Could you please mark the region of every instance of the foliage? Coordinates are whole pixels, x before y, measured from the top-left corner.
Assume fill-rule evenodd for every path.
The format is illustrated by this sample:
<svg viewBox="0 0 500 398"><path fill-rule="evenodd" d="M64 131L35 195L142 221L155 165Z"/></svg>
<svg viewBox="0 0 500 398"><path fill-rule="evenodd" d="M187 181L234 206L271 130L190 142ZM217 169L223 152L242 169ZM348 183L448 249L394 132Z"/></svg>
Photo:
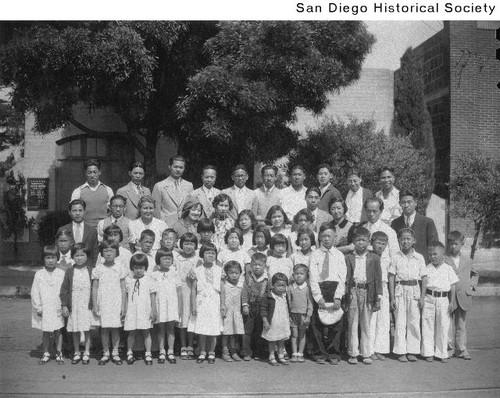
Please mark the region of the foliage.
<svg viewBox="0 0 500 398"><path fill-rule="evenodd" d="M23 175L20 172L17 177L12 170L6 174L6 181L8 188L4 194L3 203L3 209L0 210L5 216L3 220L0 220L0 228L3 238L6 239L13 237L14 245L14 256L17 260L19 254L18 247L18 241L24 234L24 230L29 226L28 219L26 215L26 195L27 191L26 186L26 181Z"/></svg>
<svg viewBox="0 0 500 398"><path fill-rule="evenodd" d="M471 258L473 258L476 250L479 236L482 230L487 235L498 234L500 230L500 162L494 162L489 158L484 156L479 152L467 152L459 157L454 163L450 180L450 189L452 202L451 213L455 216L467 219L473 221L475 228L475 233L473 243L471 249Z"/></svg>
<svg viewBox="0 0 500 398"><path fill-rule="evenodd" d="M318 129L308 131L306 139L300 141L296 150L290 155L290 165L298 163L302 164L308 173L309 184L317 184L316 176L318 164L325 162L331 164L334 170L334 184L341 192L346 193L348 188L345 183L349 169L355 168L362 174L363 186L370 189L374 192L378 191L379 169L384 166L388 166L394 169L398 188L409 189L421 193L426 185L424 170L425 157L421 150L416 150L412 145L408 137L390 137L381 132L375 132L373 121L359 121L352 119L347 123L331 119L324 122ZM420 199L419 204L420 211L424 203Z"/></svg>
<svg viewBox="0 0 500 398"><path fill-rule="evenodd" d="M424 100L424 86L421 71L416 59L413 51L410 46L401 58L401 67L396 75L395 88L395 97L394 101L396 121L394 131L395 136L404 136L409 137L412 144L415 148L424 150L426 158L426 184L423 192L428 199L433 192L435 183L435 150L431 119Z"/></svg>
<svg viewBox="0 0 500 398"><path fill-rule="evenodd" d="M17 111L11 106L9 102L0 99L0 152L4 151L12 147L20 146L24 140L24 113ZM13 152L5 160L0 162L0 178L4 175L5 171L13 167L15 161Z"/></svg>
<svg viewBox="0 0 500 398"><path fill-rule="evenodd" d="M71 222L71 218L66 210L61 210L59 211L51 211L47 212L37 221L38 227L38 233L40 245L42 246L54 244L54 238L58 229L58 228Z"/></svg>

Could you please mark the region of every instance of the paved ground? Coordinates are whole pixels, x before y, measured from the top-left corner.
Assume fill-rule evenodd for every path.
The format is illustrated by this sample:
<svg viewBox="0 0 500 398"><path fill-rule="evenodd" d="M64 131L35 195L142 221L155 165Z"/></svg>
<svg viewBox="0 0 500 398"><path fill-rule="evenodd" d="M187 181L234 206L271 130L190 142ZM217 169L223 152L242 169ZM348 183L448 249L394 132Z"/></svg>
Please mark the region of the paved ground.
<svg viewBox="0 0 500 398"><path fill-rule="evenodd" d="M176 395L193 396L210 395L214 396L331 395L358 397L374 396L378 397L393 396L418 397L424 396L443 397L500 397L500 332L500 297L479 297L474 299L474 308L469 321L469 344L473 361L453 359L447 364L436 362L430 364L423 361L403 364L391 359L368 366L360 364L352 366L343 361L339 366L317 365L311 362L273 368L263 362L252 361L248 363L228 364L218 359L215 365L198 365L191 361L179 361L177 365L154 365L148 368L140 361L132 366L124 365L120 367L110 363L103 367L99 366L94 358L88 366L67 364L59 366L54 360L43 366L37 364L40 353L36 349L41 340L41 333L30 328L30 302L26 299L13 298L0 300L0 396L58 396L62 395L81 396L155 396Z"/></svg>

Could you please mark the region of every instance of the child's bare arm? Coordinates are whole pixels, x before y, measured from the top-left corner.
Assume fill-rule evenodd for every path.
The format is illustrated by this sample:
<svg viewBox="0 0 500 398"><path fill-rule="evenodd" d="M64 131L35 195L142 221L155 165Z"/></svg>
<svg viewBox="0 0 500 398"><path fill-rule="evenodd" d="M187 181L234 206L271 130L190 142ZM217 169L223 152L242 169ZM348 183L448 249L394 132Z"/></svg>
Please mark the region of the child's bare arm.
<svg viewBox="0 0 500 398"><path fill-rule="evenodd" d="M178 310L179 318L181 318L181 314L183 313L183 306L184 306L182 294L182 289L179 285L177 288Z"/></svg>
<svg viewBox="0 0 500 398"><path fill-rule="evenodd" d="M92 289L92 293L93 311L94 315L99 316L99 308L98 297L99 281L96 279L93 280Z"/></svg>
<svg viewBox="0 0 500 398"><path fill-rule="evenodd" d="M420 297L418 305L421 311L424 307L425 299L427 284L427 276L423 276L422 278L422 282L421 291Z"/></svg>
<svg viewBox="0 0 500 398"><path fill-rule="evenodd" d="M220 290L220 303L221 313L222 317L225 317L227 311L225 303L225 286L223 281L221 281Z"/></svg>
<svg viewBox="0 0 500 398"><path fill-rule="evenodd" d="M121 315L124 316L126 312L126 292L125 279L121 279L120 281L121 295L122 300L121 305Z"/></svg>
<svg viewBox="0 0 500 398"><path fill-rule="evenodd" d="M196 304L196 294L197 284L197 280L193 280L191 287L191 311L192 315L196 316L197 311Z"/></svg>
<svg viewBox="0 0 500 398"><path fill-rule="evenodd" d="M450 294L451 298L448 312L451 313L457 308L456 295L456 284L452 284L450 290Z"/></svg>
<svg viewBox="0 0 500 398"><path fill-rule="evenodd" d="M156 292L151 292L150 295L152 312L151 313L151 321L154 322L156 321L157 315L156 296Z"/></svg>
<svg viewBox="0 0 500 398"><path fill-rule="evenodd" d="M395 300L395 275L391 273L389 273L389 284L390 304L390 309L393 311L395 311L396 307Z"/></svg>

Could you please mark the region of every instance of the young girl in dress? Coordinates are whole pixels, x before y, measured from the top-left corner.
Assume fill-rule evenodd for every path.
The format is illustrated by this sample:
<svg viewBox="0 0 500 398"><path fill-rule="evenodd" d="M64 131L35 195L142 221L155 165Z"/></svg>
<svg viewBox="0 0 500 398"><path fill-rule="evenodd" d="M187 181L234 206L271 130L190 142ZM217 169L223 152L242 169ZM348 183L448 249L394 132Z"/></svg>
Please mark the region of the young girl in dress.
<svg viewBox="0 0 500 398"><path fill-rule="evenodd" d="M194 335L187 330L191 311L190 305L192 280L189 276L194 268L200 260L196 253L198 245L198 238L193 234L188 232L181 236L179 245L181 250L175 261L176 268L181 281L182 301L182 307L181 318L179 324L179 331L181 346L180 358L183 360L192 359L194 355L193 346Z"/></svg>
<svg viewBox="0 0 500 398"><path fill-rule="evenodd" d="M57 232L55 239L55 243L57 247L59 253L57 263L57 268L65 271L73 266L74 262L71 256L71 248L74 243L73 233L69 230L62 229Z"/></svg>
<svg viewBox="0 0 500 398"><path fill-rule="evenodd" d="M263 322L263 328L262 337L269 342L269 364L275 366L279 364L288 365L288 361L285 358L285 341L289 339L291 333L290 329L289 312L286 292L289 278L284 274L279 272L273 275L271 282L272 288L267 295L263 297L260 307L260 312Z"/></svg>
<svg viewBox="0 0 500 398"><path fill-rule="evenodd" d="M211 220L207 218L204 218L199 221L197 228L197 233L199 234L200 238L200 239L199 243L200 247L208 243L212 243L212 238L215 232L215 228L213 220Z"/></svg>
<svg viewBox="0 0 500 398"><path fill-rule="evenodd" d="M267 256L269 249L269 244L271 239L271 235L268 227L264 225L257 225L253 233L252 240L253 247L247 252L251 258L255 253L261 253Z"/></svg>
<svg viewBox="0 0 500 398"><path fill-rule="evenodd" d="M215 363L215 353L216 337L223 331L222 318L226 314L225 303L224 283L222 279L223 273L222 267L216 265L217 250L214 244L206 244L200 250L200 256L203 260L203 265L199 266L194 269L195 278L192 285L191 292L191 310L192 316L190 320L189 330L199 335L199 341L200 355L198 356L197 363L202 363L207 357L207 348L208 350L208 363L211 364Z"/></svg>
<svg viewBox="0 0 500 398"><path fill-rule="evenodd" d="M241 245L243 242L243 237L241 231L237 228L230 228L227 232L224 238L226 248L220 251L218 255L218 259L223 267L229 261L235 261L242 265L244 269L250 265L251 259L247 252L241 249Z"/></svg>
<svg viewBox="0 0 500 398"><path fill-rule="evenodd" d="M243 239L243 243L241 245L241 249L247 252L252 246L253 230L256 225L256 219L254 213L250 210L245 209L239 213L236 225L241 231Z"/></svg>
<svg viewBox="0 0 500 398"><path fill-rule="evenodd" d="M242 306L241 296L244 283L244 279L240 277L242 273L242 266L236 261L228 261L224 267L224 270L227 278L224 282L224 286L226 310L226 315L223 320L222 343L222 359L227 362L238 361L242 361L237 352L237 344L236 340L238 335L244 335L244 329L242 313L241 314Z"/></svg>
<svg viewBox="0 0 500 398"><path fill-rule="evenodd" d="M89 263L90 252L87 246L82 243L77 243L72 247L71 252L74 262L74 266L66 270L62 286L61 285L60 296L63 317L68 318L67 327L67 331L72 333L74 351L74 355L71 364L78 364L81 360L84 365L89 364L90 348L90 332L92 320L91 291L92 282L91 278L92 272L92 267ZM79 349L79 345L82 339L85 345L85 349L83 357Z"/></svg>
<svg viewBox="0 0 500 398"><path fill-rule="evenodd" d="M151 352L152 340L150 331L152 324L156 319L156 283L150 275L146 273L149 264L146 256L142 253L135 253L130 260L130 266L133 276L127 276L126 281L126 301L124 330L129 332L127 340L127 363L131 366L135 361L133 350L136 335L139 331L144 340L145 352L145 361L146 365L153 365Z"/></svg>
<svg viewBox="0 0 500 398"><path fill-rule="evenodd" d="M221 193L215 197L213 201L213 205L215 210L212 216L213 222L214 222L215 232L212 238L212 242L216 245L217 250L221 250L224 246L224 238L226 233L230 228L234 227L234 219L230 217L230 212L233 208L233 204L231 198L226 194Z"/></svg>
<svg viewBox="0 0 500 398"><path fill-rule="evenodd" d="M296 235L297 237L295 243L299 248L299 250L294 252L290 257L294 266L298 264L304 264L309 267L309 262L311 255L316 244L316 238L314 232L307 228L302 227L297 231Z"/></svg>
<svg viewBox="0 0 500 398"><path fill-rule="evenodd" d="M95 316L99 318L101 329L101 338L103 349L103 355L99 361L98 365L104 365L110 360L109 343L109 335L111 332L112 352L112 361L118 365L122 364L118 351L119 345L120 329L125 311L125 278L128 273L127 269L114 261L119 254L119 244L103 241L100 247L100 253L104 260L102 264L98 263L92 271L92 278L93 282L92 291L93 312Z"/></svg>
<svg viewBox="0 0 500 398"><path fill-rule="evenodd" d="M286 237L290 235L291 231L289 226L290 222L287 216L282 207L278 205L273 205L269 210L266 217L266 224L270 226L270 231L271 237L276 234L280 233L286 236Z"/></svg>
<svg viewBox="0 0 500 398"><path fill-rule="evenodd" d="M43 253L44 268L36 272L34 278L31 290L32 312L32 327L36 329L42 330L44 354L38 363L45 364L50 360L50 337L53 332L56 347L56 361L60 364L64 363L62 351L62 336L60 331L64 324L61 308L61 301L59 296L65 273L60 269L56 268L58 257L58 248L55 246L44 246Z"/></svg>
<svg viewBox="0 0 500 398"><path fill-rule="evenodd" d="M182 316L182 283L178 272L173 264L174 260L174 253L169 249L162 247L157 251L155 259L158 269L151 275L156 284L156 298L157 316L156 323L159 327L158 338L158 343L160 351L158 361L159 364L163 364L167 358L169 363L176 364L176 359L174 355L175 333L174 327L176 322L179 322ZM165 349L165 330L167 334L168 354Z"/></svg>
<svg viewBox="0 0 500 398"><path fill-rule="evenodd" d="M292 276L293 272L293 264L291 259L286 257L286 255L288 248L288 241L286 237L282 234L275 234L271 239L270 245L270 249L272 253L267 259L267 271L269 279L272 279L273 275L278 272L285 274L290 280Z"/></svg>
<svg viewBox="0 0 500 398"><path fill-rule="evenodd" d="M313 214L310 210L305 208L301 210L294 216L293 223L296 227L298 229L290 233L289 238L290 250L292 254L300 250L300 246L297 242L297 231L302 228L312 229L313 218ZM315 239L317 242L317 236L315 233ZM313 246L313 251L315 248Z"/></svg>
<svg viewBox="0 0 500 398"><path fill-rule="evenodd" d="M123 240L123 233L120 227L115 224L113 224L104 229L103 234L103 241L110 243L116 243L120 245L119 252L119 256L115 257L115 262L120 265L124 267L128 272L130 261L131 256L132 258L132 254L129 249L123 247L121 244ZM97 263L103 263L104 261L103 257L99 254L97 259Z"/></svg>

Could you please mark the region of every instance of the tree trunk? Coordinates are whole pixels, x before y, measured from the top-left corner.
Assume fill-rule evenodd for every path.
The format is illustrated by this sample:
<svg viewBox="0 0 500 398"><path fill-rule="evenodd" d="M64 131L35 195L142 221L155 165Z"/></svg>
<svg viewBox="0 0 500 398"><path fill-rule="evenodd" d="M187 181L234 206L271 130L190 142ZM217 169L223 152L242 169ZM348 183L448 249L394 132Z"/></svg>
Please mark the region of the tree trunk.
<svg viewBox="0 0 500 398"><path fill-rule="evenodd" d="M479 221L475 222L475 231L473 243L471 247L471 251L470 258L473 259L475 254L478 240L483 220L481 218Z"/></svg>

